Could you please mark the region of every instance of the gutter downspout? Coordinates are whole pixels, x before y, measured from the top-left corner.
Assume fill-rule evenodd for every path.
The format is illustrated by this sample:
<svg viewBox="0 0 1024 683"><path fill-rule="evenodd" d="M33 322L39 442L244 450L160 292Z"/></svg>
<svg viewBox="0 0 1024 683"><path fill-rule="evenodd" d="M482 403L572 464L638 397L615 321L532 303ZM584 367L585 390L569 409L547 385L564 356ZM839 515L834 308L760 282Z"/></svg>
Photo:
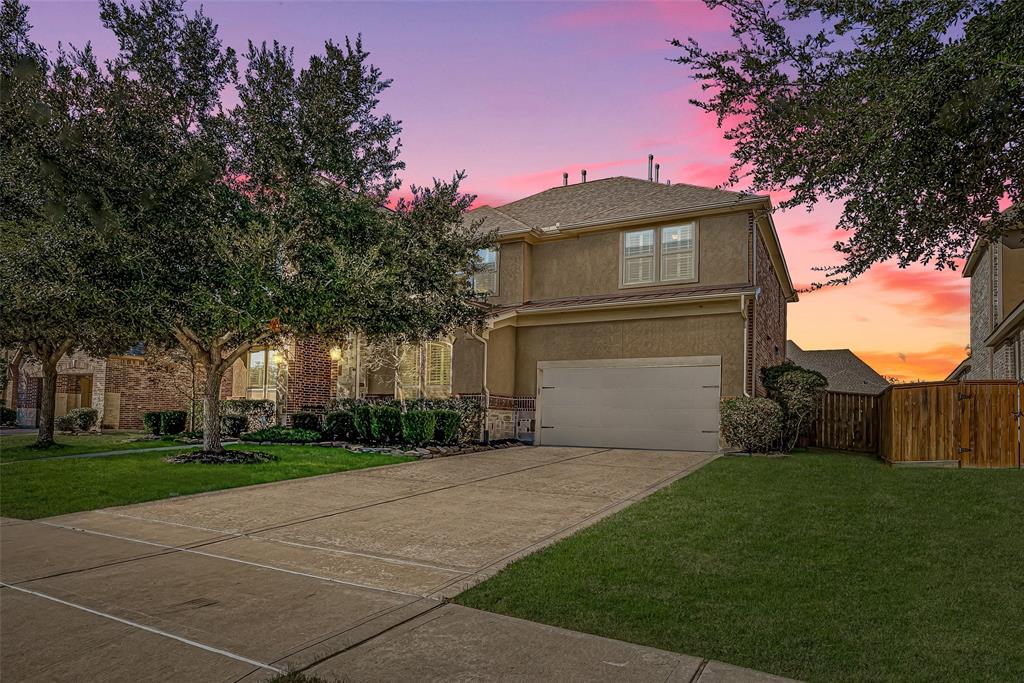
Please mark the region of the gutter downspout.
<svg viewBox="0 0 1024 683"><path fill-rule="evenodd" d="M743 382L742 389L744 397L751 397L747 387L747 354L748 330L746 308L746 293L741 296L740 311L744 321L743 328L743 358L742 362L743 372Z"/></svg>
<svg viewBox="0 0 1024 683"><path fill-rule="evenodd" d="M482 394L484 399L485 415L485 420L481 427L482 433L480 439L486 443L489 439L486 427L486 413L489 409L489 392L487 378L488 354L488 345L486 337L481 336L471 329L469 332L470 336L480 342L483 347L482 389Z"/></svg>
<svg viewBox="0 0 1024 683"><path fill-rule="evenodd" d="M753 317L750 325L754 346L751 353L751 392L748 392L746 382L744 386L745 395L749 397L752 393L756 395L756 379L757 375L756 358L756 317L757 303L760 293L760 289L757 282L758 224L758 217L752 212L753 216L752 233L752 285L755 291L754 298L754 306ZM783 340L783 347L786 341ZM746 353L746 343L744 347Z"/></svg>

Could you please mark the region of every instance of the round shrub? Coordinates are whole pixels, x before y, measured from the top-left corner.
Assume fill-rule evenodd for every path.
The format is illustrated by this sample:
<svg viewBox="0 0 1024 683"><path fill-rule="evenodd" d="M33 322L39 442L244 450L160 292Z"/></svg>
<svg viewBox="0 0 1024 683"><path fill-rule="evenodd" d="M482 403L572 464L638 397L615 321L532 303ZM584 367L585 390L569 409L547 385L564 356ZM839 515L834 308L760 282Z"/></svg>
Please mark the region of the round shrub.
<svg viewBox="0 0 1024 683"><path fill-rule="evenodd" d="M402 435L406 443L419 446L429 442L434 436L436 417L434 411L409 411L401 415Z"/></svg>
<svg viewBox="0 0 1024 683"><path fill-rule="evenodd" d="M222 433L226 436L238 438L248 427L248 417L240 414L234 414L230 415L221 415L221 425Z"/></svg>
<svg viewBox="0 0 1024 683"><path fill-rule="evenodd" d="M68 416L73 420L73 428L78 431L88 431L93 429L97 424L99 420L99 415L97 409L89 407L74 408L68 412Z"/></svg>
<svg viewBox="0 0 1024 683"><path fill-rule="evenodd" d="M71 416L66 414L67 415L56 417L54 419L54 426L57 431L66 432L74 432L74 421Z"/></svg>
<svg viewBox="0 0 1024 683"><path fill-rule="evenodd" d="M352 412L343 410L330 412L324 416L323 425L323 433L325 437L334 440L351 440L357 436L354 416Z"/></svg>
<svg viewBox="0 0 1024 683"><path fill-rule="evenodd" d="M453 410L434 410L435 422L434 440L439 443L445 445L450 445L456 443L458 439L461 421L461 417L459 413Z"/></svg>
<svg viewBox="0 0 1024 683"><path fill-rule="evenodd" d="M373 406L373 440L382 443L399 443L402 437L402 414L399 408L388 405Z"/></svg>
<svg viewBox="0 0 1024 683"><path fill-rule="evenodd" d="M367 442L374 440L374 431L375 413L372 405L364 403L356 406L353 411L354 424L357 435L360 440Z"/></svg>
<svg viewBox="0 0 1024 683"><path fill-rule="evenodd" d="M169 435L174 435L179 434L185 430L187 417L186 411L173 410L175 411L163 411L160 415L160 430L162 434Z"/></svg>
<svg viewBox="0 0 1024 683"><path fill-rule="evenodd" d="M160 435L161 431L161 417L162 413L154 411L155 412L145 412L143 415L143 423L147 432L153 435Z"/></svg>
<svg viewBox="0 0 1024 683"><path fill-rule="evenodd" d="M723 400L721 406L721 433L726 443L749 453L760 452L768 452L779 440L783 423L783 411L776 402L766 398L750 398L742 397Z"/></svg>

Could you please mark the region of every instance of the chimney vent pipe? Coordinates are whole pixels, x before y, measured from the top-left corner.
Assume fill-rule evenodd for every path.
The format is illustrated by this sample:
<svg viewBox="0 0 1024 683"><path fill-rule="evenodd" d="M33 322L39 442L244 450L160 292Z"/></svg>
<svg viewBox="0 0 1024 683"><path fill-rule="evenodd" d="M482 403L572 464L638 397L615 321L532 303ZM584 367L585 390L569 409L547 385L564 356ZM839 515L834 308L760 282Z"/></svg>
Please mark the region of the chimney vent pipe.
<svg viewBox="0 0 1024 683"><path fill-rule="evenodd" d="M653 154L649 154L648 159L648 181L653 181L652 168L654 156Z"/></svg>
<svg viewBox="0 0 1024 683"><path fill-rule="evenodd" d="M569 173L565 172L563 174L563 186L567 186L568 184L568 177Z"/></svg>
<svg viewBox="0 0 1024 683"><path fill-rule="evenodd" d="M584 184L587 180L587 172L585 169L581 171L581 175L582 181Z"/></svg>
<svg viewBox="0 0 1024 683"><path fill-rule="evenodd" d="M654 177L653 181L657 183L659 180L660 164L655 164L654 169Z"/></svg>

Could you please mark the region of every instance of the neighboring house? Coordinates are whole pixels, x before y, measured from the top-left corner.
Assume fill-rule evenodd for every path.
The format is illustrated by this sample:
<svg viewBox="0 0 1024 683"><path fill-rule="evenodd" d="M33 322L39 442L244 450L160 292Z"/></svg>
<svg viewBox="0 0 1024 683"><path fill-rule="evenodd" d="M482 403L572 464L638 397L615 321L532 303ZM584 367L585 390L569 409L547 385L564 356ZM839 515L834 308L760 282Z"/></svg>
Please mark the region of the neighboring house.
<svg viewBox="0 0 1024 683"><path fill-rule="evenodd" d="M682 449L708 451L720 448L718 406L722 397L763 394L758 371L785 360L786 304L797 300L771 217L769 197L681 184L667 185L623 176L553 188L499 207L483 206L469 213L467 219L498 235L498 249L481 257L487 267L474 283L496 308L480 338L463 334L455 340L453 390L458 393L481 393L491 396L491 435L507 436L508 421L500 422L502 407L537 402L532 438L537 444ZM518 436L528 436L529 425L512 425Z"/></svg>
<svg viewBox="0 0 1024 683"><path fill-rule="evenodd" d="M484 329L412 346L370 345L356 336L337 346L318 339L297 339L279 348L256 349L232 366L222 385L222 397L274 400L283 423L298 410L323 410L331 398L352 397L443 398L454 394L476 396L488 406L487 427L491 438L517 437L547 445L607 446L712 451L719 449L719 402L724 396L763 395L759 369L782 362L786 357L787 303L797 300L771 216L769 197L688 185L617 177L556 187L499 207L483 206L467 214L468 223L497 234L497 248L480 254L483 267L472 283L493 307ZM102 403L103 425L138 429L143 411L187 406L187 398L169 387L193 382L189 368L163 368L140 359L118 357L101 361L73 360L61 375L105 377L69 391L64 406ZM109 375L126 367L138 374L131 387ZM32 404L31 389L22 381L23 405Z"/></svg>
<svg viewBox="0 0 1024 683"><path fill-rule="evenodd" d="M970 356L960 363L947 379L954 380L992 380L1007 379L1024 380L1024 229L1018 229L993 242L980 239L975 243L963 270L963 277L970 278Z"/></svg>
<svg viewBox="0 0 1024 683"><path fill-rule="evenodd" d="M839 392L878 395L890 385L884 378L848 349L816 350L805 351L790 339L787 343L787 359L804 368L820 372L828 381L828 390Z"/></svg>

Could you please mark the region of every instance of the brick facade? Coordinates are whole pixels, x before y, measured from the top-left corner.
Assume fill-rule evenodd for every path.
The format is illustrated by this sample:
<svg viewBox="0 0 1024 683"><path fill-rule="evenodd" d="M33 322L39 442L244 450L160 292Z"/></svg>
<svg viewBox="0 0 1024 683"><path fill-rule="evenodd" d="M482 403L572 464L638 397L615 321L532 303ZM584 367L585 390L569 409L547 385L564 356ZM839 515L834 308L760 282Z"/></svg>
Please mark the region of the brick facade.
<svg viewBox="0 0 1024 683"><path fill-rule="evenodd" d="M197 370L194 377L191 369L186 363L154 363L140 357L112 357L107 360L106 389L108 409L104 411L103 421L105 427L132 430L143 429L142 416L145 412L169 410L188 410L191 397L201 401L203 380L201 368ZM231 369L225 373L221 383L221 397L225 398L230 395L231 381Z"/></svg>
<svg viewBox="0 0 1024 683"><path fill-rule="evenodd" d="M756 244L755 285L760 291L752 307L752 315L748 307L748 386L753 389L752 395L763 396L766 392L761 382L760 369L782 363L785 359L785 352L787 328L787 308L784 294L767 249L762 239L758 238Z"/></svg>
<svg viewBox="0 0 1024 683"><path fill-rule="evenodd" d="M331 360L328 346L322 339L306 338L294 341L293 351L288 363L288 389L282 412L286 417L306 409L322 409L330 398L334 397L334 388L337 382L337 363Z"/></svg>

